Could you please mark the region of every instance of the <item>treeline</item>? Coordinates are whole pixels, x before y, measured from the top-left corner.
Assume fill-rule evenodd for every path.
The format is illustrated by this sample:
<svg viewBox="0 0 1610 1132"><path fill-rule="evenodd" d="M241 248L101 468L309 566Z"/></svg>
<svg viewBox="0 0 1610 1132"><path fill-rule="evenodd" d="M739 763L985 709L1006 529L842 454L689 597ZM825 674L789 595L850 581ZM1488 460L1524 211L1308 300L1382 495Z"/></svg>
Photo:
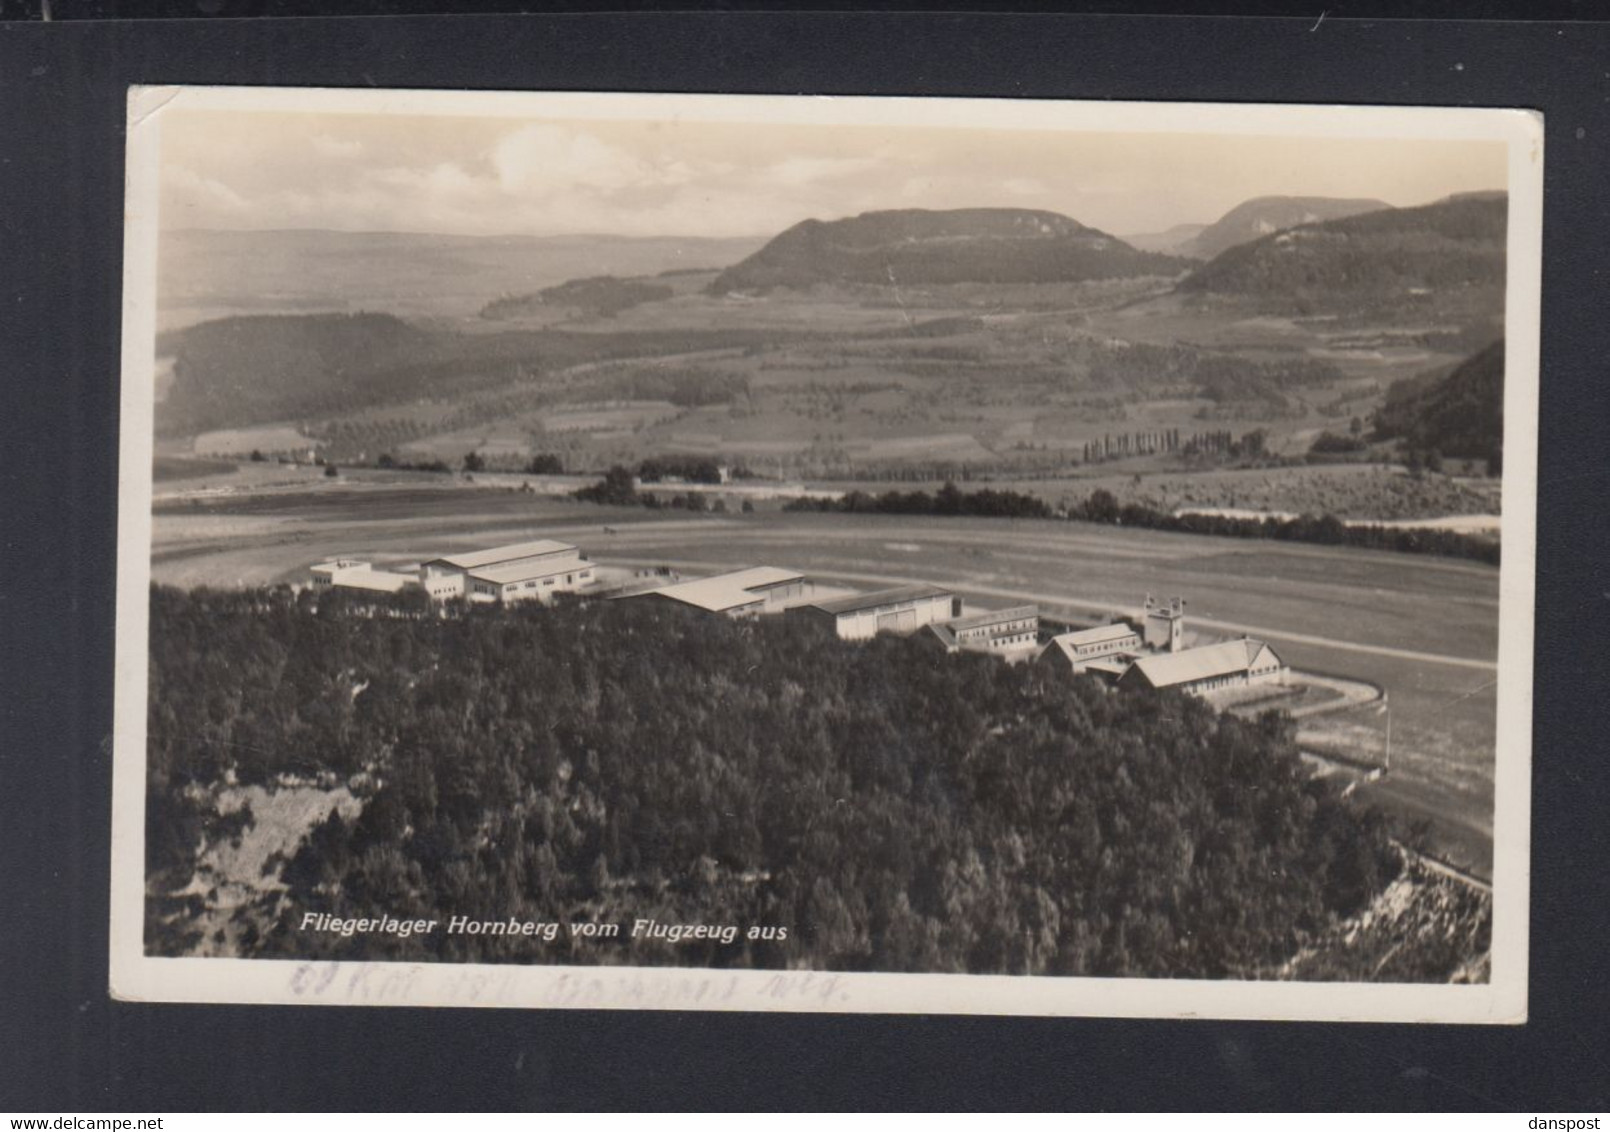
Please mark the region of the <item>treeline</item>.
<svg viewBox="0 0 1610 1132"><path fill-rule="evenodd" d="M641 506L653 509L666 508L699 512L710 511L724 514L728 509L727 501L719 496L710 497L705 494L692 491L681 493L638 490L637 478L629 468L617 465L610 468L598 482L571 492L572 497L580 501L616 506ZM741 510L746 513L754 511L753 503L745 498L741 503Z"/></svg>
<svg viewBox="0 0 1610 1132"><path fill-rule="evenodd" d="M1267 455L1268 433L1262 429L1255 429L1236 437L1231 430L1199 431L1183 437L1179 429L1166 429L1104 434L1101 439L1084 442L1082 449L1082 463L1091 463L1159 453L1175 453L1189 457L1208 456L1230 459L1260 459Z"/></svg>
<svg viewBox="0 0 1610 1132"><path fill-rule="evenodd" d="M1197 513L1173 514L1134 503L1122 504L1106 489L1098 489L1085 501L1068 509L1066 517L1070 519L1157 530L1226 537L1268 539L1470 559L1499 566L1502 549L1497 541L1441 529L1349 524L1332 515L1304 515L1289 519L1273 517L1253 518Z"/></svg>
<svg viewBox="0 0 1610 1132"><path fill-rule="evenodd" d="M533 294L503 296L487 304L479 313L481 319L496 320L522 317L556 307L573 309L588 315L610 317L639 304L672 298L675 290L667 285L606 275L566 281Z"/></svg>
<svg viewBox="0 0 1610 1132"><path fill-rule="evenodd" d="M603 374L582 386L569 390L569 400L608 400L665 401L682 408L694 408L740 400L747 398L750 387L748 378L741 373L698 367L656 367L649 369L631 369Z"/></svg>
<svg viewBox="0 0 1610 1132"><path fill-rule="evenodd" d="M667 479L675 479L704 484L718 484L724 481L722 464L713 458L673 454L645 459L637 466L637 478L644 483L657 483Z"/></svg>
<svg viewBox="0 0 1610 1132"><path fill-rule="evenodd" d="M873 495L860 491L852 491L836 499L803 497L788 501L783 510L851 513L870 513L1017 518L1054 518L1053 508L1039 498L1018 492L985 488L965 493L953 483L947 483L933 494L919 490L906 492L894 491Z"/></svg>
<svg viewBox="0 0 1610 1132"><path fill-rule="evenodd" d="M238 912L243 954L264 957L531 962L1220 978L1268 970L1377 895L1400 868L1378 811L1360 809L1301 768L1291 723L1273 715L1247 723L1176 692L1116 691L1036 667L965 655L943 661L901 637L851 644L788 616L741 624L652 603L614 602L424 614L371 598L360 605L280 591L190 592L152 590L147 864L158 891L185 883L205 824L230 834L198 801L227 781L273 784L279 775L329 772L362 796L361 815L346 821L333 811L284 866L279 890ZM296 930L304 911L446 919L455 914L574 923L642 919L786 927L788 940L644 944L437 934L345 938ZM183 951L193 907L153 901L146 946L160 954Z"/></svg>
<svg viewBox="0 0 1610 1132"><path fill-rule="evenodd" d="M1502 552L1496 541L1444 530L1350 525L1333 516L1306 515L1295 518L1241 518L1207 514L1173 514L1134 503L1122 504L1106 489L1098 489L1085 500L1059 511L1033 495L1006 490L982 489L967 493L949 482L936 493L891 491L876 495L855 491L838 498L797 498L784 505L787 511L973 516L1041 519L1056 518L1193 534L1241 538L1259 538L1465 558L1498 566Z"/></svg>

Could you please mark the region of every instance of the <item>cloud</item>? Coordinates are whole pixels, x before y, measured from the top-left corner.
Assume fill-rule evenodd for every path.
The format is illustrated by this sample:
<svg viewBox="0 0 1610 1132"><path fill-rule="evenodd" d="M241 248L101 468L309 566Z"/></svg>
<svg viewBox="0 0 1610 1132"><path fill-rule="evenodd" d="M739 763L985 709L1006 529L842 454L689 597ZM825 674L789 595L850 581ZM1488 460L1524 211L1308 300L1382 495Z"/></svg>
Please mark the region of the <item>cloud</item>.
<svg viewBox="0 0 1610 1132"><path fill-rule="evenodd" d="M1002 183L1002 189L1009 194L1017 196L1032 196L1045 195L1051 191L1049 186L1040 178L1012 178Z"/></svg>
<svg viewBox="0 0 1610 1132"><path fill-rule="evenodd" d="M881 166L883 161L876 157L833 158L832 157L790 157L759 170L755 179L763 184L791 188L802 188L826 181L842 179L870 171Z"/></svg>
<svg viewBox="0 0 1610 1132"><path fill-rule="evenodd" d="M163 130L163 225L232 228L316 228L495 234L754 235L774 233L805 218L834 219L880 209L1029 205L1054 210L1110 232L1148 231L1186 220L1205 221L1250 195L1318 191L1413 203L1459 189L1504 183L1503 146L1485 142L1477 155L1422 143L1221 137L1146 137L963 130L955 132L743 123L696 123L670 116L627 120L521 120L423 115L404 117L290 113L252 114L171 110Z"/></svg>
<svg viewBox="0 0 1610 1132"><path fill-rule="evenodd" d="M340 159L351 159L361 156L365 150L363 143L355 140L344 141L325 134L315 134L311 139L312 147L322 156Z"/></svg>
<svg viewBox="0 0 1610 1132"><path fill-rule="evenodd" d="M611 192L655 181L689 175L679 161L658 169L618 146L610 145L587 133L552 125L527 125L499 139L489 157L500 187L509 192L529 191L552 192L578 188Z"/></svg>
<svg viewBox="0 0 1610 1132"><path fill-rule="evenodd" d="M164 172L170 197L165 210L180 215L179 226L193 223L203 225L215 222L216 217L241 218L248 216L252 210L251 201L221 181L199 174L184 166L169 166Z"/></svg>

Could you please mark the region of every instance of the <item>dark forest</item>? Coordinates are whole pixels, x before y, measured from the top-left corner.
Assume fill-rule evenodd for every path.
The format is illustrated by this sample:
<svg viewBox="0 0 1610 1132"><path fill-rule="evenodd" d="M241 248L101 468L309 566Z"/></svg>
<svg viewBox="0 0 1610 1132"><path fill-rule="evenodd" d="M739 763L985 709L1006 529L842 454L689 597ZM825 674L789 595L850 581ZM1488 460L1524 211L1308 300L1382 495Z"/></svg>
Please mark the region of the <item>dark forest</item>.
<svg viewBox="0 0 1610 1132"><path fill-rule="evenodd" d="M284 886L234 914L249 921L242 950L252 956L1193 977L1257 977L1367 904L1401 868L1379 812L1359 808L1301 769L1289 720L1273 714L1243 722L1182 694L1113 690L1094 680L979 656L940 656L900 637L852 645L787 615L743 624L625 600L492 610L276 589L230 592L152 590L147 860L151 890L147 951L179 955L194 942L181 896L203 837L229 834L211 803L221 782L341 781L364 799L355 821L331 812L279 871ZM788 928L787 941L646 943L447 935L339 937L297 930L305 911L351 916L498 917L567 922L657 920Z"/></svg>

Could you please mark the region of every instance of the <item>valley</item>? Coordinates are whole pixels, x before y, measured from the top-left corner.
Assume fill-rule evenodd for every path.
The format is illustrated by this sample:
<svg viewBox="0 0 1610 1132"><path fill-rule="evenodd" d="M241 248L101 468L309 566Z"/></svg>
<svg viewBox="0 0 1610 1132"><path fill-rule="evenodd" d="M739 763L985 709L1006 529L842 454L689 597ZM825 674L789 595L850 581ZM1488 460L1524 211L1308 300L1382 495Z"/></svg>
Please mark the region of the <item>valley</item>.
<svg viewBox="0 0 1610 1132"><path fill-rule="evenodd" d="M1461 202L1452 218L1429 205L1430 219L1413 221L1426 255L1401 254L1390 269L1397 299L1385 305L1354 283L1291 305L1281 235L1236 246L1209 263L1134 251L1092 229L1051 229L1037 258L1021 259L1035 239L991 235L1017 216L1006 209L971 244L948 228L941 239L893 242L912 262L874 282L865 264L884 244L856 245L882 213L834 238L854 245L848 252L819 232L787 233L736 266L577 278L520 296L484 293L453 316L380 313L388 287L376 287L374 312L232 316L168 333L161 347L172 376L158 411L159 449L166 458L263 456L349 465L461 463L472 453L487 471L518 472L541 454L580 474L668 455L707 457L755 479L849 482L947 478L1014 480L1169 473L1197 475L1240 463L1301 464L1319 437L1358 435L1398 382L1449 370L1501 333L1500 276L1487 267L1503 202ZM1417 264L1441 263L1448 244L1465 247L1470 279L1461 287L1415 287ZM1299 257L1354 256L1352 229L1342 253L1328 247L1369 215L1309 226ZM1301 511L1276 491L1262 507ZM1363 455L1367 462L1392 463L1391 448ZM661 263L669 253L658 247L637 262ZM1358 239L1380 240L1378 219Z"/></svg>

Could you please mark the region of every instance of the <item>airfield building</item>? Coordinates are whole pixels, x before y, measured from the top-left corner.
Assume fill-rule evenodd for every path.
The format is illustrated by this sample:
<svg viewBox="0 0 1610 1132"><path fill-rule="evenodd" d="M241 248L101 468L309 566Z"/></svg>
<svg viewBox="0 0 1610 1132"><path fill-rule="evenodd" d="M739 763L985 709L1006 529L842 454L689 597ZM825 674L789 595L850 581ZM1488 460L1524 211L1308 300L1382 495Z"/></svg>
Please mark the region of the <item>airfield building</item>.
<svg viewBox="0 0 1610 1132"><path fill-rule="evenodd" d="M1023 658L1038 647L1039 611L1036 605L1023 605L1000 610L970 614L927 626L925 639L939 643L948 652L980 652L1006 656L1013 659Z"/></svg>
<svg viewBox="0 0 1610 1132"><path fill-rule="evenodd" d="M574 545L554 540L538 540L436 558L422 564L420 580L432 598L442 600L462 596L481 602L510 602L533 599L547 601L557 593L574 592L593 584L595 568Z"/></svg>
<svg viewBox="0 0 1610 1132"><path fill-rule="evenodd" d="M1119 684L1178 689L1195 695L1221 688L1284 683L1289 668L1266 643L1248 637L1205 646L1155 654L1138 658L1119 679Z"/></svg>
<svg viewBox="0 0 1610 1132"><path fill-rule="evenodd" d="M1166 651L1172 653L1181 651L1184 647L1183 633L1184 627L1184 600L1176 596L1165 603L1147 594L1144 605L1144 644L1149 649Z"/></svg>
<svg viewBox="0 0 1610 1132"><path fill-rule="evenodd" d="M736 619L746 618L779 611L800 600L806 592L806 580L800 572L774 567L753 567L704 578L693 579L620 595L621 599L668 601Z"/></svg>
<svg viewBox="0 0 1610 1132"><path fill-rule="evenodd" d="M1108 675L1118 675L1128 668L1129 657L1142 651L1143 643L1141 634L1129 624L1120 622L1055 635L1040 654L1043 661L1059 666L1074 674L1092 670Z"/></svg>
<svg viewBox="0 0 1610 1132"><path fill-rule="evenodd" d="M420 584L418 578L412 574L375 570L367 560L343 558L317 564L309 568L309 582L315 591L336 588L353 589L374 592L397 593Z"/></svg>
<svg viewBox="0 0 1610 1132"><path fill-rule="evenodd" d="M831 627L842 640L865 640L883 632L910 634L926 626L951 620L961 616L961 601L948 590L937 586L918 584L891 588L799 606L796 611L799 615Z"/></svg>

